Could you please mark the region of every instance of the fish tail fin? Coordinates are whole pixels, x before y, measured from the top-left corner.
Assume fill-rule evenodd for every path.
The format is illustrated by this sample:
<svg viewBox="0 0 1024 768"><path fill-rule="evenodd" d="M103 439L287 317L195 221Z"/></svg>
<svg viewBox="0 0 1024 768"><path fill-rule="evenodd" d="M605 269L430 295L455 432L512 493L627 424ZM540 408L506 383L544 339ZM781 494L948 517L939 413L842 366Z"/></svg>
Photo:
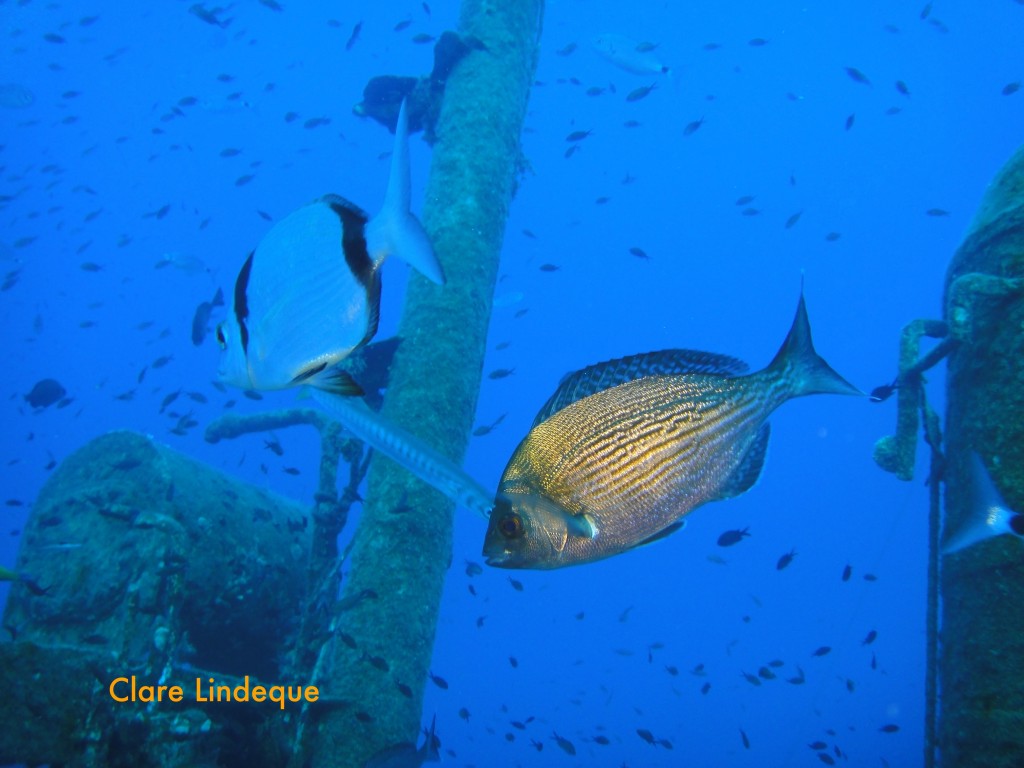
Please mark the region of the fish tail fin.
<svg viewBox="0 0 1024 768"><path fill-rule="evenodd" d="M837 373L814 349L811 336L811 331L802 289L795 317L790 330L783 344L767 369L776 373L790 385L790 398L814 394L842 394L866 396L863 392Z"/></svg>
<svg viewBox="0 0 1024 768"><path fill-rule="evenodd" d="M333 417L358 439L402 466L418 478L436 489L458 504L488 518L494 501L488 492L453 462L415 436L390 423L356 398L340 396L315 387L310 389L314 399Z"/></svg>
<svg viewBox="0 0 1024 768"><path fill-rule="evenodd" d="M429 731L422 729L425 737L424 747L420 750L424 753L423 762L440 762L440 756L439 750L440 746L440 741L436 735L435 731L436 725L436 714L432 717L432 722Z"/></svg>
<svg viewBox="0 0 1024 768"><path fill-rule="evenodd" d="M972 493L970 509L967 518L958 528L948 534L940 549L944 556L961 550L986 539L1006 533L1010 533L1024 538L1024 515L1017 514L1011 510L1006 505L979 455L972 450L970 472Z"/></svg>
<svg viewBox="0 0 1024 768"><path fill-rule="evenodd" d="M410 212L411 184L410 177L406 104L403 99L396 125L389 180L384 202L380 212L367 223L366 233L367 245L371 257L377 264L388 256L394 254L414 268L434 283L441 285L445 284L445 276L427 235L418 219Z"/></svg>

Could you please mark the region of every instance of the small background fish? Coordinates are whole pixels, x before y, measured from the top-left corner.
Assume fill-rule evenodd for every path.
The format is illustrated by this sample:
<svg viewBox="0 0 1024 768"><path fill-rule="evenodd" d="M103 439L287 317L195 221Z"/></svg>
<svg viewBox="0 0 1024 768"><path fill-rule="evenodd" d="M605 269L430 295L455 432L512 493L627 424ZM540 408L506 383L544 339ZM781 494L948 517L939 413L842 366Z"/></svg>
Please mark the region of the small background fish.
<svg viewBox="0 0 1024 768"><path fill-rule="evenodd" d="M812 3L778 0L770 3L546 3L540 54L522 142L506 148L527 161L510 211L496 295L522 294L514 306L494 306L483 372L515 367L514 378L481 384L476 424L509 414L493 433L470 442L465 468L493 494L506 463L562 375L598 361L682 345L730 353L760 368L784 334L797 272L806 269L816 341L836 370L866 388L893 380L899 331L909 320L939 312L943 272L994 173L1022 143L1024 91L1002 96L1004 85L1020 81L1021 4L1008 0L985 3L920 3ZM6 402L0 440L0 489L25 505L0 508L0 562L14 566L26 518L55 467L95 434L129 426L240 479L309 505L316 489L319 444L305 427L280 432L287 459L274 457L258 438L209 446L202 429L222 412L253 413L292 405L295 392L265 392L260 400L211 382L217 352L212 338L193 348L189 327L197 303L212 298L216 285L173 264L154 269L162 253L197 255L229 294L240 264L272 224L319 194L334 189L374 213L386 186L391 138L377 124L348 114L370 76L425 74L433 67L433 50L410 39L458 27L457 3L428 2L335 4L280 0L281 13L257 2L203 2L231 24L224 30L187 13L192 3L52 3L6 2L5 81L25 90L3 114L0 258L0 389ZM748 766L821 765L819 751L841 766L920 766L923 753L926 487L881 474L870 458L873 442L892 429L897 393L876 405L825 397L796 400L774 413L767 469L752 492L698 510L671 540L579 568L513 573L526 587L518 593L498 568L466 577L463 560L479 561L483 523L457 515L446 596L436 627L434 667L451 683L445 692L426 680L423 712L437 712L445 765L716 766L745 758ZM633 75L595 53L591 40L604 31L649 43L674 76ZM378 341L396 334L409 268L387 264ZM68 394L38 412L22 399L44 377L57 380ZM426 194L431 152L412 138L413 201ZM754 688L741 677L776 659L778 679ZM733 548L717 547L719 534L749 526L754 535ZM928 374L929 400L942 411L942 372ZM657 81L658 89L638 103L624 101L631 89ZM178 436L169 432L189 409L200 426ZM579 755L570 759L550 738L553 731L575 743ZM593 130L566 162L567 134ZM853 82L842 68L853 64L870 76L871 88ZM675 744L673 751L641 741L638 727ZM474 101L462 118L485 125L487 109ZM794 547L800 555L785 571L775 571L777 557ZM976 445L998 485L993 446ZM412 510L395 516L403 526L430 526ZM166 354L175 361L136 380L141 369ZM666 643L649 665L644 649L655 640ZM1013 550L1009 536L976 547ZM707 122L684 140L683 127L704 115ZM332 123L307 131L304 122L320 116ZM807 658L822 644L834 648L827 658ZM80 271L84 260L104 265L97 274ZM161 414L161 400L180 389L182 394ZM208 395L207 406L188 400L189 390ZM630 246L642 246L650 261L627 255ZM791 230L783 222L798 209L805 213ZM879 637L869 648L859 645L872 627ZM947 556L970 563L978 549ZM170 203L166 218L142 218ZM537 716L525 732L510 725ZM344 46L359 21L359 42ZM25 587L3 583L2 597ZM703 662L706 678L688 673Z"/></svg>
<svg viewBox="0 0 1024 768"><path fill-rule="evenodd" d="M602 57L624 71L634 74L669 74L670 68L663 63L657 53L656 48L641 41L636 41L617 33L607 32L599 35L593 39L593 48Z"/></svg>

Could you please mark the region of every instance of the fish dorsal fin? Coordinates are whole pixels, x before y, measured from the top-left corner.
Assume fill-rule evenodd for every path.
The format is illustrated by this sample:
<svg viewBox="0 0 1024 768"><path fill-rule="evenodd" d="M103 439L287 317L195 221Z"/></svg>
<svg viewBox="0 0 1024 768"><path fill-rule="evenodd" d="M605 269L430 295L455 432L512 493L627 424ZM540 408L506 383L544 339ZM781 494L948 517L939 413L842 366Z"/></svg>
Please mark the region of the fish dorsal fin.
<svg viewBox="0 0 1024 768"><path fill-rule="evenodd" d="M758 432L750 446L747 450L741 462L729 477L726 483L714 500L722 500L740 495L755 485L763 468L770 435L770 425L766 421Z"/></svg>
<svg viewBox="0 0 1024 768"><path fill-rule="evenodd" d="M576 401L603 390L652 375L695 374L714 374L726 376L737 376L749 372L747 364L733 357L713 353L683 349L670 349L661 351L632 355L592 365L563 377L558 387L536 416L532 426L536 426L549 418L558 411Z"/></svg>
<svg viewBox="0 0 1024 768"><path fill-rule="evenodd" d="M389 181L382 209L366 224L367 243L370 255L375 264L379 265L386 256L393 254L406 262L434 283L440 285L445 283L444 271L421 224L410 211L410 177L406 104L403 99L397 120Z"/></svg>

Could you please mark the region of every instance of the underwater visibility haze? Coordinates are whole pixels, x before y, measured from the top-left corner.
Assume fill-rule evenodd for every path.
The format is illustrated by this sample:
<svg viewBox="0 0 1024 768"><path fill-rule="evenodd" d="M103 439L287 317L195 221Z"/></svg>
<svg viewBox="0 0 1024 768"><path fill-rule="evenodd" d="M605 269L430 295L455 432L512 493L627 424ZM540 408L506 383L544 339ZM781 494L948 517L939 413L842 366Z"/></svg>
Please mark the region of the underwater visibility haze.
<svg viewBox="0 0 1024 768"><path fill-rule="evenodd" d="M3 331L0 527L0 676L8 690L0 764L148 765L587 766L1013 765L1024 738L996 758L968 741L935 754L934 626L928 506L942 474L926 446L887 473L872 458L909 404L937 446L931 413L946 414L946 363L907 376L900 359L900 329L916 318L945 318L947 266L995 189L1019 201L1024 184L990 185L1024 141L1023 2L880 2L524 2L492 8L485 2L302 3L293 1L123 3L1 1L0 315ZM972 569L990 537L1021 563L1020 497L1000 484L1017 454L961 442L952 428L955 467L972 511L944 549ZM282 705L237 701L207 707L191 688L185 706L114 699L113 677L156 685L201 678L284 686ZM492 183L509 208L467 186L495 157L514 171ZM1005 258L1008 278L976 295L1019 296L1020 249ZM997 731L1019 714L992 704L977 727ZM48 695L26 670L58 677ZM993 622L1012 630L1019 614L1011 606ZM518 70L499 82L492 74L517 55ZM502 29L519 8L529 23ZM493 240L501 258L477 256ZM1020 677L1008 651L1004 676Z"/></svg>

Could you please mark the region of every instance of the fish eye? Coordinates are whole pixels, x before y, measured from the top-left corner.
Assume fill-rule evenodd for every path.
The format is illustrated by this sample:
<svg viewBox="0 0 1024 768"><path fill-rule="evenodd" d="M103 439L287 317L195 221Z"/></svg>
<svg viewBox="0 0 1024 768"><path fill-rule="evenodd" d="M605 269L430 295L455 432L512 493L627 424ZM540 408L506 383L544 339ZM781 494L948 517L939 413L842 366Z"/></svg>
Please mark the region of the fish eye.
<svg viewBox="0 0 1024 768"><path fill-rule="evenodd" d="M506 538L513 539L521 537L524 533L524 529L521 517L517 514L510 514L502 518L498 523L498 529Z"/></svg>
<svg viewBox="0 0 1024 768"><path fill-rule="evenodd" d="M216 338L221 350L226 349L226 340L225 335L223 331L223 324L218 324L216 328Z"/></svg>

